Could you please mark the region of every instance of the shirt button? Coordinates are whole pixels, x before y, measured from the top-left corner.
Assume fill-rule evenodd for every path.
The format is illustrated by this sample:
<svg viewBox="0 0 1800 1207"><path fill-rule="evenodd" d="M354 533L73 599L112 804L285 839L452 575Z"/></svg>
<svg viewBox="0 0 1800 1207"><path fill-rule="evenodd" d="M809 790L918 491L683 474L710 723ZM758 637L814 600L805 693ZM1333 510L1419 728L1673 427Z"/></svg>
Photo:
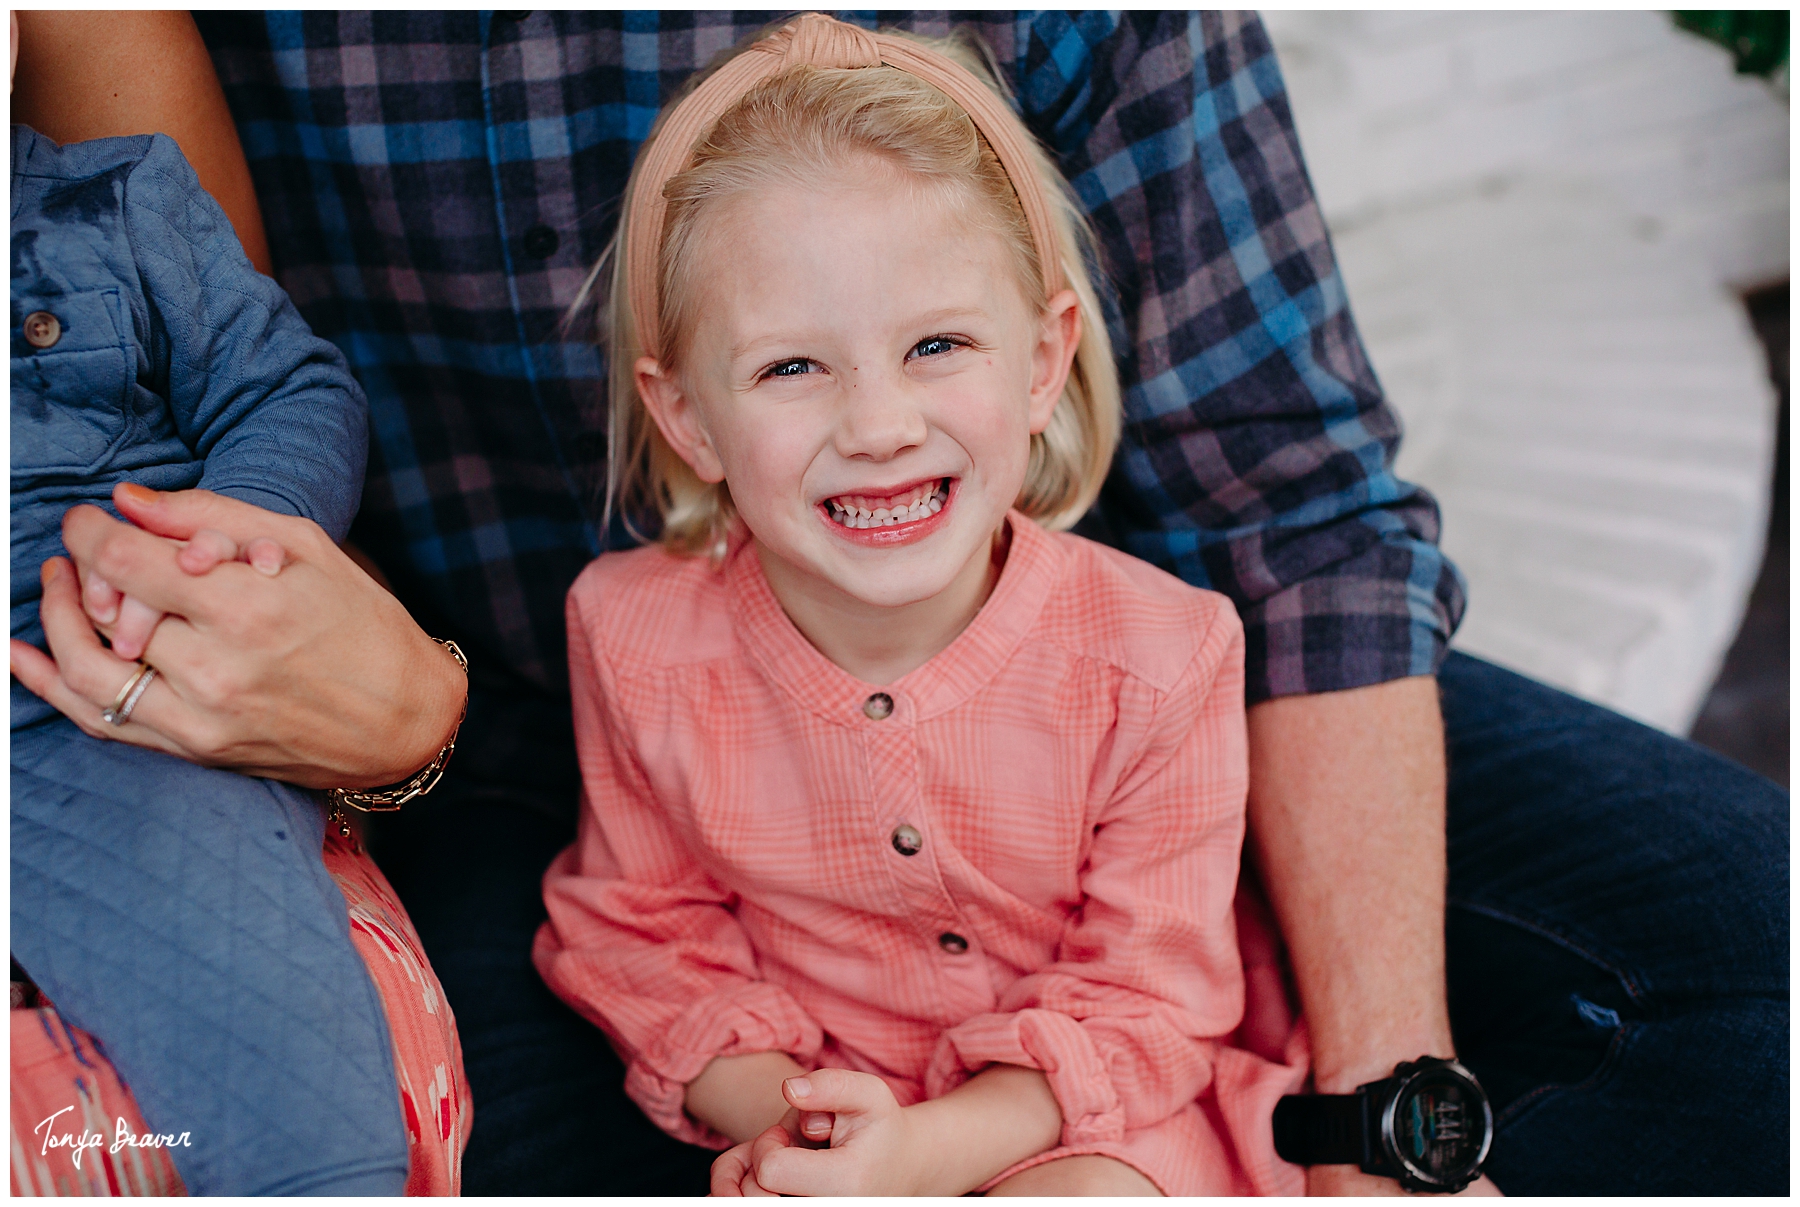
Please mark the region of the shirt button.
<svg viewBox="0 0 1800 1207"><path fill-rule="evenodd" d="M891 841L894 848L900 855L910 857L922 850L923 838L920 832L908 824L902 824L893 831Z"/></svg>
<svg viewBox="0 0 1800 1207"><path fill-rule="evenodd" d="M46 349L55 345L60 339L61 327L59 320L51 313L44 311L35 311L26 316L23 323L23 334L28 344L37 349Z"/></svg>
<svg viewBox="0 0 1800 1207"><path fill-rule="evenodd" d="M876 693L867 698L863 706L863 710L866 716L873 720L884 720L892 714L894 705L892 697L885 693Z"/></svg>
<svg viewBox="0 0 1800 1207"><path fill-rule="evenodd" d="M969 946L968 941L963 937L954 933L946 932L937 937L940 946L946 953L957 955L965 953Z"/></svg>
<svg viewBox="0 0 1800 1207"><path fill-rule="evenodd" d="M542 223L531 226L525 233L522 242L523 249L529 256L539 259L546 259L556 251L560 241L556 231Z"/></svg>

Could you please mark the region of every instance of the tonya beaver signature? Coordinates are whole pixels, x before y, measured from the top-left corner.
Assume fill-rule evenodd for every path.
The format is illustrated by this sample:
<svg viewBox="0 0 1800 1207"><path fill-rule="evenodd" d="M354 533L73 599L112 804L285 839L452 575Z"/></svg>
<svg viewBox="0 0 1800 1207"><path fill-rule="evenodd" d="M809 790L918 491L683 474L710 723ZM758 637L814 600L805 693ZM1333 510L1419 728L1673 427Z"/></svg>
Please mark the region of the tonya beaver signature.
<svg viewBox="0 0 1800 1207"><path fill-rule="evenodd" d="M72 1105L57 1111L34 1127L34 1134L40 1131L45 1133L39 1155L46 1155L50 1148L73 1148L72 1160L76 1168L80 1168L85 1150L98 1148L106 1143L105 1134L84 1128L79 1136L66 1132L58 1134L49 1131L51 1124L61 1115L75 1109ZM114 1139L108 1150L112 1154L117 1154L125 1147L142 1148L191 1147L190 1133L185 1131L178 1134L133 1133L124 1118L117 1117Z"/></svg>

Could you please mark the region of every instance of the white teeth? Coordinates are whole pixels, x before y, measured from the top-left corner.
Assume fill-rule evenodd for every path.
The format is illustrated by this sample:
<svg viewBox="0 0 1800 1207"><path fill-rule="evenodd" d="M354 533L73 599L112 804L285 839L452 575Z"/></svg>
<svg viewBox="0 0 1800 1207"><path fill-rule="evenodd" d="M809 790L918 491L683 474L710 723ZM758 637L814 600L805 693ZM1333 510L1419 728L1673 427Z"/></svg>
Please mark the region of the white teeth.
<svg viewBox="0 0 1800 1207"><path fill-rule="evenodd" d="M912 522L939 512L948 499L941 481L937 484L918 488L911 494L911 501L899 506L870 508L867 496L844 496L826 501L828 513L837 522L851 529L864 529Z"/></svg>

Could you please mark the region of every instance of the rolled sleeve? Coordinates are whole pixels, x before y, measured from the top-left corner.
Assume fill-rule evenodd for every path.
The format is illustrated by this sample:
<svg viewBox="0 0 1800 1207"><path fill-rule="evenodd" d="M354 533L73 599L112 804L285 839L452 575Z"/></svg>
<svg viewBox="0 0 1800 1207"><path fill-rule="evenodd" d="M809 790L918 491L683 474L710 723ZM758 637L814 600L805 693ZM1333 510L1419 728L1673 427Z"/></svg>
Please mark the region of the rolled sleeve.
<svg viewBox="0 0 1800 1207"><path fill-rule="evenodd" d="M730 1139L685 1114L685 1089L714 1058L772 1051L787 1053L808 1064L822 1046L822 1031L786 992L763 982L751 982L699 999L672 1020L628 1066L625 1087L628 1094L652 1121L679 1140L716 1149L729 1147Z"/></svg>
<svg viewBox="0 0 1800 1207"><path fill-rule="evenodd" d="M1043 1071L1064 1116L1060 1147L1119 1142L1126 1131L1126 1115L1104 1058L1092 1035L1071 1015L1044 1009L1029 1009L1010 1014L980 1015L946 1033L928 1074L927 1096L938 1097L990 1064L1004 1063Z"/></svg>

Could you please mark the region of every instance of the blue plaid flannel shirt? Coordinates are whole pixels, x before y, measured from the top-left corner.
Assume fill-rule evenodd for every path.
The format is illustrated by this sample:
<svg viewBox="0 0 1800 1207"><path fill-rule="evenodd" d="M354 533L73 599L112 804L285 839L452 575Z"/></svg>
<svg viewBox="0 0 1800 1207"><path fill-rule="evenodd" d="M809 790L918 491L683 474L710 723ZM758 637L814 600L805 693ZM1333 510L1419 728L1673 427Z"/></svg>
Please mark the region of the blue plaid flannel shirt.
<svg viewBox="0 0 1800 1207"><path fill-rule="evenodd" d="M362 511L353 532L428 631L458 639L471 656L475 689L457 763L460 773L512 784L542 768L544 790L573 802L562 596L584 563L621 535L596 531L604 468L602 359L588 337L563 327L565 312L612 231L631 160L662 104L691 72L777 15L718 12L389 12L196 13L244 141L280 280L315 331L341 346L369 396L372 444ZM1260 21L1246 14L840 13L869 28L895 26L934 36L967 27L991 47L1035 134L1054 151L1099 234L1126 407L1125 439L1100 503L1081 529L1234 600L1247 626L1248 699L1340 689L1435 671L1464 606L1461 576L1436 548L1439 515L1432 497L1391 473L1400 430L1366 359L1302 161L1278 66Z"/></svg>

